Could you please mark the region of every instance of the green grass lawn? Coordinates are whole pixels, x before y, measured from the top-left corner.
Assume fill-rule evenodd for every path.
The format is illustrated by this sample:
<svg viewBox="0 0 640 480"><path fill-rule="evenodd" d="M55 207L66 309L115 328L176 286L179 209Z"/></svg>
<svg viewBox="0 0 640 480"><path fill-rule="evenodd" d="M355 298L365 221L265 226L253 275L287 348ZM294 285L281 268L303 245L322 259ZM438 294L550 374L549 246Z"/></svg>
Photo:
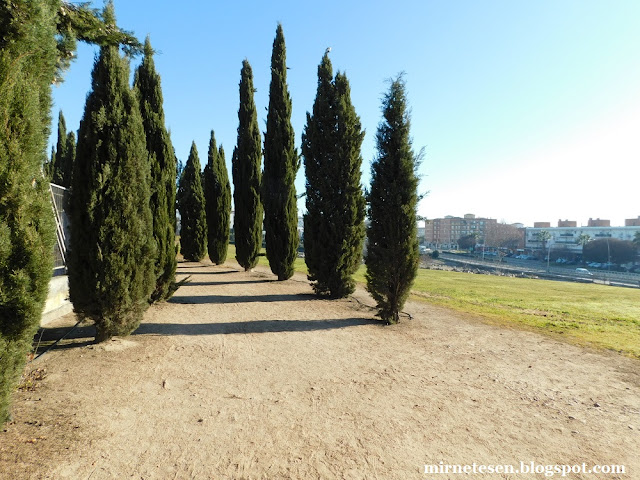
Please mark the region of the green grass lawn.
<svg viewBox="0 0 640 480"><path fill-rule="evenodd" d="M613 287L601 285L516 278L420 269L413 287L412 298L459 311L477 314L490 323L536 331L577 344L614 350L640 359L640 289ZM305 259L297 259L295 265L296 271L306 273ZM365 269L363 265L354 276L357 281L364 284ZM229 260L235 259L235 247L230 245ZM260 265L269 266L266 257L262 256L259 261Z"/></svg>

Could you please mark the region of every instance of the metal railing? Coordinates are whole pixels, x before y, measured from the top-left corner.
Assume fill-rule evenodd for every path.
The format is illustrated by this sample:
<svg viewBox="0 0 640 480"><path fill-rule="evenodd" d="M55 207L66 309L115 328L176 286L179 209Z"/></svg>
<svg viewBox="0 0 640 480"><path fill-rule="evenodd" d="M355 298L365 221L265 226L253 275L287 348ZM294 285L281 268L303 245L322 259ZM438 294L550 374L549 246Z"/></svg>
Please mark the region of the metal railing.
<svg viewBox="0 0 640 480"><path fill-rule="evenodd" d="M50 183L49 187L50 191L56 226L56 236L57 240L54 250L54 274L62 274L66 273L66 263L70 229L70 222L68 214L68 208L70 196L70 191L66 188L56 184Z"/></svg>

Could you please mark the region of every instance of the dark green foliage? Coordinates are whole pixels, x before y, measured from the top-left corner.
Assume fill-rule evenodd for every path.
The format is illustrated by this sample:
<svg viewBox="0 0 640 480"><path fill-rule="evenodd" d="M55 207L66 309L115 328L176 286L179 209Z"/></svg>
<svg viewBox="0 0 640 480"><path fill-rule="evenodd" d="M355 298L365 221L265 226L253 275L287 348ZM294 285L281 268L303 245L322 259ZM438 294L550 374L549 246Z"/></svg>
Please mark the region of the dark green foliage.
<svg viewBox="0 0 640 480"><path fill-rule="evenodd" d="M118 46L102 46L92 72L92 89L87 97L84 114L80 124L76 161L72 180L71 215L72 232L69 259L70 297L76 313L94 320L96 327L96 342L103 341L115 335L127 335L137 328L148 305L148 300L155 283L153 266L156 253L149 202L150 171L142 121L136 96L129 86L129 64L120 56ZM105 21L115 22L112 4L105 6Z"/></svg>
<svg viewBox="0 0 640 480"><path fill-rule="evenodd" d="M206 217L208 229L208 254L212 262L219 265L224 263L226 259L229 241L231 202L231 190L225 162L224 149L216 147L214 132L212 131L209 145L208 162L204 170L204 189L206 204Z"/></svg>
<svg viewBox="0 0 640 480"><path fill-rule="evenodd" d="M76 142L74 132L66 132L66 123L62 111L59 112L57 140L55 150L52 149L52 158L48 167L48 171L52 183L69 188L71 185L71 180L73 164L75 157Z"/></svg>
<svg viewBox="0 0 640 480"><path fill-rule="evenodd" d="M262 181L262 198L265 214L264 223L266 235L266 254L272 271L281 281L290 278L294 272L293 265L296 257L299 242L296 193L294 182L300 163L294 144L294 133L291 123L292 106L286 80L286 53L284 36L281 24L278 24L272 52L271 65L271 78L267 124L264 143L264 169Z"/></svg>
<svg viewBox="0 0 640 480"><path fill-rule="evenodd" d="M320 294L327 294L333 297L345 297L354 291L355 283L352 276L360 265L364 232L365 199L360 185L362 157L360 149L364 136L359 119L351 102L349 84L345 75L340 73L332 80L332 66L326 52L318 69L318 87L312 115L307 112L307 124L302 136L302 152L305 164L306 182L306 204L307 212L304 216L304 233L305 259L314 290Z"/></svg>
<svg viewBox="0 0 640 480"><path fill-rule="evenodd" d="M201 181L201 167L195 142L193 141L189 156L180 179L177 198L181 221L180 244L182 254L186 260L199 261L203 259L206 253L207 243L207 231L204 193Z"/></svg>
<svg viewBox="0 0 640 480"><path fill-rule="evenodd" d="M262 154L260 133L257 120L257 115L254 97L253 76L251 67L248 61L244 59L241 74L241 79L239 87L240 103L238 114L239 120L237 143L233 153L232 162L232 172L234 187L234 230L236 253L236 258L239 264L247 271L253 268L257 263L262 241L263 208L260 197L261 174L260 167Z"/></svg>
<svg viewBox="0 0 640 480"><path fill-rule="evenodd" d="M54 145L51 148L50 156L43 166L43 172L48 181L50 182L52 178L53 172L53 166L55 162L56 149Z"/></svg>
<svg viewBox="0 0 640 480"><path fill-rule="evenodd" d="M71 186L71 182L73 169L73 165L75 161L76 153L76 134L72 131L67 134L66 149L66 156L64 160L63 177L63 186L68 188Z"/></svg>
<svg viewBox="0 0 640 480"><path fill-rule="evenodd" d="M61 186L70 187L64 184L64 161L68 158L67 151L67 137L66 122L62 111L60 111L58 120L57 139L55 154L51 166L51 182Z"/></svg>
<svg viewBox="0 0 640 480"><path fill-rule="evenodd" d="M120 29L117 25L113 24L108 12L88 7L88 3L73 3L65 1L55 1L57 12L55 19L57 26L57 47L58 51L56 81L61 81L60 73L68 67L73 58L77 40L92 44L103 45L122 45L124 50L128 55L139 53L142 46L135 36L128 32ZM112 0L109 0L109 4L112 8Z"/></svg>
<svg viewBox="0 0 640 480"><path fill-rule="evenodd" d="M177 265L175 242L176 160L173 147L165 123L160 76L156 72L153 57L153 51L148 36L144 48L144 58L135 75L134 87L137 91L145 134L151 172L151 195L150 204L153 220L153 235L157 245L157 256L155 260L156 283L150 299L154 302L167 299L174 293L176 263Z"/></svg>
<svg viewBox="0 0 640 480"><path fill-rule="evenodd" d="M46 144L49 132L51 99L50 88L56 67L55 17L57 1L16 1L0 3L0 425L8 420L10 399L23 370L33 336L39 324L52 272L53 247L55 241L53 219L47 180L43 177L41 169L47 154Z"/></svg>
<svg viewBox="0 0 640 480"><path fill-rule="evenodd" d="M365 261L367 268L366 278L368 290L376 302L380 317L388 323L398 323L399 314L408 296L417 272L419 257L416 220L418 178L415 173L419 159L413 152L410 137L410 120L407 108L405 84L401 76L391 83L390 89L383 99L383 119L378 128L376 136L377 156L372 164L371 175L371 189L368 195L368 215L370 223L367 228L368 246Z"/></svg>
<svg viewBox="0 0 640 480"><path fill-rule="evenodd" d="M466 235L459 238L457 244L458 242L458 247L461 249L470 249L474 248L477 242L478 236L477 234L474 234L470 235Z"/></svg>
<svg viewBox="0 0 640 480"><path fill-rule="evenodd" d="M614 238L600 238L587 243L583 248L583 260L588 261L606 263L610 262L616 264L622 264L632 262L636 256L636 247L632 241L627 241Z"/></svg>
<svg viewBox="0 0 640 480"><path fill-rule="evenodd" d="M113 44L125 43L134 49L138 44L135 38L112 25L108 28L97 13L83 5L74 5L56 0L14 0L0 3L0 238L0 424L7 420L9 398L22 369L34 333L39 323L48 288L48 281L52 273L53 246L55 241L53 217L47 185L41 174L50 124L51 88L71 59L76 38L90 43Z"/></svg>

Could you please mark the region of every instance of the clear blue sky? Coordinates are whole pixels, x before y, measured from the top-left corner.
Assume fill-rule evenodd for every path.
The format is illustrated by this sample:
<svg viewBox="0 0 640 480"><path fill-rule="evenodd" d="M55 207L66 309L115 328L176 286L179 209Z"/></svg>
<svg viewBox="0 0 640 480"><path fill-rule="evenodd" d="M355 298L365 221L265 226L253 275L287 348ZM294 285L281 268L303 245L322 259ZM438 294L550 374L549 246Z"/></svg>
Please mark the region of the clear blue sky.
<svg viewBox="0 0 640 480"><path fill-rule="evenodd" d="M355 2L330 0L321 2L274 1L219 2L114 0L119 25L143 39L148 33L156 51L156 69L161 74L167 124L179 159L186 161L192 140L196 142L202 163L206 161L209 134L212 128L227 154L228 170L236 139L239 79L242 60L247 58L253 67L259 121L264 132L268 101L270 53L278 21L283 25L287 47L288 81L293 104L293 123L297 146L316 92L317 67L326 48L333 47L330 56L335 70L345 71L351 83L352 99L366 132L363 148L363 184L368 187L370 164L375 154L375 132L380 119L380 100L387 87L386 80L404 70L412 116L414 150L426 149L421 168L421 192L431 192L420 202L419 213L429 218L469 213L532 226L533 221L575 220L584 225L590 216L610 219L615 226L640 215L640 0L550 0L524 1L502 0L412 0ZM69 129L77 130L88 91L95 49L82 45L62 85L54 88L53 124L62 108ZM296 182L298 194L305 188L303 167Z"/></svg>

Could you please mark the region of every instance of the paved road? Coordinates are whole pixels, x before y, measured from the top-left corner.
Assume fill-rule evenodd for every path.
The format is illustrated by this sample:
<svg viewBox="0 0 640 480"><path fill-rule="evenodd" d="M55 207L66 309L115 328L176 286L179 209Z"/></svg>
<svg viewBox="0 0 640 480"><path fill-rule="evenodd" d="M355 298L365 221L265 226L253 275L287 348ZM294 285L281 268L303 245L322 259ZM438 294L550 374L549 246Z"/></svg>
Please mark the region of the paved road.
<svg viewBox="0 0 640 480"><path fill-rule="evenodd" d="M640 287L640 274L627 273L623 272L611 272L599 270L592 270L593 275L582 274L576 273L575 266L559 266L553 262L549 264L549 270L547 271L547 263L534 260L524 260L504 257L501 262L493 257L485 257L485 259L463 255L443 253L440 258L449 261L458 263L483 267L490 267L499 268L517 273L524 273L540 275L550 274L557 277L564 277L568 280L591 280L595 283L603 283L614 284L622 286L631 286Z"/></svg>

